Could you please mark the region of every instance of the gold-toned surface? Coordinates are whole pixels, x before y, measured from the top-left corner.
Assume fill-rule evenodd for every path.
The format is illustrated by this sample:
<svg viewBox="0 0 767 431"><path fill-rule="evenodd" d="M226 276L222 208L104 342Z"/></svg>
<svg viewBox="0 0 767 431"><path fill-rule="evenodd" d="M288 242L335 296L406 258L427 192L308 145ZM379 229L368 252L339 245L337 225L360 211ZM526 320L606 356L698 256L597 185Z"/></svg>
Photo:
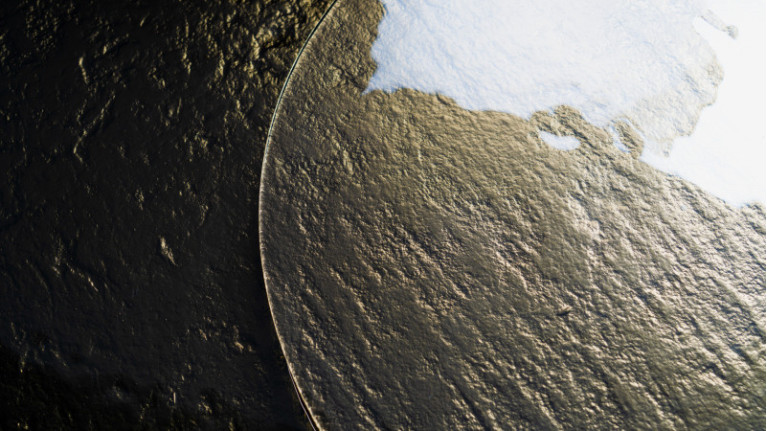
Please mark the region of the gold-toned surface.
<svg viewBox="0 0 767 431"><path fill-rule="evenodd" d="M277 110L263 175L261 202L262 253L269 297L278 334L301 395L316 423L326 429L763 429L765 413L765 211L761 203L733 209L692 184L660 172L637 160L642 145L628 126L619 128L629 154L616 149L607 132L587 124L575 110L562 106L554 114L536 113L529 121L504 113L466 111L445 97L408 90L362 93L376 66L368 54L383 10L375 0L338 1L303 52ZM567 153L550 147L539 139L539 131L578 137L581 145Z"/></svg>

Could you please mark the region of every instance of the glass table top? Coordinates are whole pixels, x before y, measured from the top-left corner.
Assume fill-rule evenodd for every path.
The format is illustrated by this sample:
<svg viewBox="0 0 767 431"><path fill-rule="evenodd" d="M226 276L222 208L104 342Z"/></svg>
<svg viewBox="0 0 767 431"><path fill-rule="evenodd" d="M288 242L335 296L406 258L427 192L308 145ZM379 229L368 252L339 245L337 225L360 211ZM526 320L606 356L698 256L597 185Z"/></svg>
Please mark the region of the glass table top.
<svg viewBox="0 0 767 431"><path fill-rule="evenodd" d="M276 108L263 168L260 209L262 260L272 315L291 374L309 414L319 429L432 429L763 428L765 409L764 25L764 3L746 1L733 9L724 2L658 1L563 2L490 1L480 7L474 2L337 0L301 52Z"/></svg>

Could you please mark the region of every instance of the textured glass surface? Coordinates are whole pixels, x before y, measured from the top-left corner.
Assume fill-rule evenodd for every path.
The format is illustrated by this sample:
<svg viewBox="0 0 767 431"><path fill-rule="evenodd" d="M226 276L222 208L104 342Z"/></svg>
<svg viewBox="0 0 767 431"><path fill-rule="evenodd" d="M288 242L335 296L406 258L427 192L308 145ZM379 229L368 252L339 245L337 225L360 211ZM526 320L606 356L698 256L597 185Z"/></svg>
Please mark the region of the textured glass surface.
<svg viewBox="0 0 767 431"><path fill-rule="evenodd" d="M763 0L599 0L578 3L567 0L529 1L487 0L480 5L466 0L421 1L383 0L387 12L379 26L379 33L371 51L377 66L367 88L391 91L404 87L449 96L466 109L495 110L529 118L537 111L550 111L563 104L575 108L587 121L610 132L618 144L620 124L630 124L645 144L641 159L657 168L687 179L733 205L765 200L765 4Z"/></svg>
<svg viewBox="0 0 767 431"><path fill-rule="evenodd" d="M591 116L582 105L552 102L525 112L467 105L447 90L418 89L415 84L373 85L384 60L374 58L386 24L383 5L374 0L340 0L332 8L302 51L275 114L262 177L260 221L263 266L273 317L292 376L311 416L320 429L763 429L765 413L765 215L763 199L731 204L695 183L660 170L643 160L649 138L636 121ZM703 80L716 89L722 78L715 69ZM401 67L419 65L418 57L404 56ZM520 87L510 72L508 88ZM722 24L707 14L707 22Z"/></svg>

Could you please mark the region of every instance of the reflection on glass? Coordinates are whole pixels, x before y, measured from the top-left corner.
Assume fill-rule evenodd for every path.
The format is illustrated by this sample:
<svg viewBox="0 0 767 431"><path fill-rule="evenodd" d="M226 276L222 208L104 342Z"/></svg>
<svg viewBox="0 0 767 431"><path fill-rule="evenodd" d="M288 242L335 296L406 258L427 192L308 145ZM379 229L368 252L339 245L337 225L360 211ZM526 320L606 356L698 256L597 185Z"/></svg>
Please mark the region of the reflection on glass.
<svg viewBox="0 0 767 431"><path fill-rule="evenodd" d="M277 107L263 168L260 219L263 268L275 325L296 385L314 421L320 429L753 429L765 426L765 214L762 194L753 192L751 172L743 185L719 190L689 172L712 172L711 156L720 162L724 179L730 174L717 150L728 149L750 161L752 153L735 147L765 140L749 131L762 117L748 117L763 108L727 89L741 83L728 57L717 44L748 44L754 27L717 5L698 2L617 1L583 4L568 2L412 2L341 0L334 5L303 50ZM742 126L722 128L717 110L720 102L728 114L734 109ZM763 101L762 83L750 88ZM745 174L749 163L734 162Z"/></svg>
<svg viewBox="0 0 767 431"><path fill-rule="evenodd" d="M386 11L371 53L378 66L367 88L391 91L404 87L450 96L466 109L498 110L529 118L535 111L550 110L561 105L575 107L590 123L607 128L620 119L632 124L647 143L643 160L658 168L694 182L734 205L765 200L764 2L759 0L737 1L712 0L592 1L585 4L563 0L542 2L493 0L481 6L462 0L436 2L384 0Z"/></svg>

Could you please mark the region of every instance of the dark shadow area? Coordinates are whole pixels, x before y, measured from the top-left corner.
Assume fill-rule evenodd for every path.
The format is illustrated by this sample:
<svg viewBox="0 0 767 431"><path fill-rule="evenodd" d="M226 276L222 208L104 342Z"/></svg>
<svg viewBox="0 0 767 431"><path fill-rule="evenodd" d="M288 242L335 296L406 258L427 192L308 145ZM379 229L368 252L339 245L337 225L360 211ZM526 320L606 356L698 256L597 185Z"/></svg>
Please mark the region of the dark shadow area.
<svg viewBox="0 0 767 431"><path fill-rule="evenodd" d="M0 420L1 428L60 429L305 429L309 427L295 394L275 335L264 290L259 257L257 207L261 160L273 107L298 49L328 5L328 1L185 2L163 1L113 2L36 0L3 2L0 6L0 287Z"/></svg>

